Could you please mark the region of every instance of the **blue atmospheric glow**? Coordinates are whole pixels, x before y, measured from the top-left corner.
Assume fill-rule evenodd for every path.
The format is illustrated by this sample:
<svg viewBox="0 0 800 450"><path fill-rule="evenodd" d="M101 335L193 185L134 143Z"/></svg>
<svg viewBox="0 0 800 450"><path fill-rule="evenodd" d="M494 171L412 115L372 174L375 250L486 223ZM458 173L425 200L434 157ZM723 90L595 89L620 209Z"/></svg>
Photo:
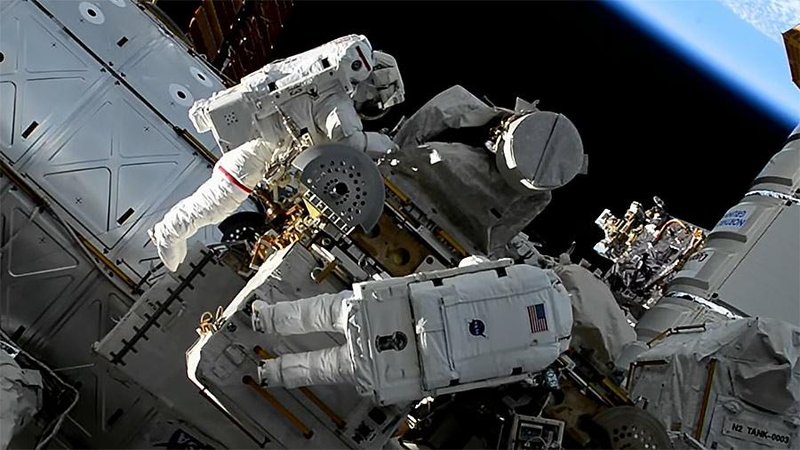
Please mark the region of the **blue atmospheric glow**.
<svg viewBox="0 0 800 450"><path fill-rule="evenodd" d="M718 0L659 0L608 0L608 4L638 25L743 96L789 127L795 126L800 120L800 89L792 82L785 49L779 36L769 37ZM757 8L763 5L765 14L770 0L758 0L746 6ZM780 29L788 19L780 16L781 24L775 28ZM788 21L795 20L793 9L789 14ZM799 13L795 23L800 23Z"/></svg>

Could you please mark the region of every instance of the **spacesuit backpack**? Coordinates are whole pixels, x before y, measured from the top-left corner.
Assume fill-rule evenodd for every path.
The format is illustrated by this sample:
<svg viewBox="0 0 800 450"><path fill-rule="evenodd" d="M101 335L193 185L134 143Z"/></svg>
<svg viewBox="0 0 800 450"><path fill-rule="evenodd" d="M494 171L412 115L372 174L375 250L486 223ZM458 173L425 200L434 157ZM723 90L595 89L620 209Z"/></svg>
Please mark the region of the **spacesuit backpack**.
<svg viewBox="0 0 800 450"><path fill-rule="evenodd" d="M351 95L358 83L367 79L373 70L374 60L372 46L364 35L348 35L294 56L271 63L241 79L240 84L214 94L211 98L197 101L189 111L191 121L199 132L211 131L223 151L228 151L259 136L273 145L279 146L280 133L269 132L274 127L285 128L286 115L282 113L299 102L309 103L332 92L340 92L345 95ZM298 128L289 132L300 132L308 125L292 116Z"/></svg>
<svg viewBox="0 0 800 450"><path fill-rule="evenodd" d="M355 298L361 298L355 322L361 326L349 329L358 388L369 389L379 403L388 404L518 381L551 365L569 346L572 324L571 301L559 278L551 271L528 265L513 265L510 259L417 274L402 278L367 282L354 286Z"/></svg>

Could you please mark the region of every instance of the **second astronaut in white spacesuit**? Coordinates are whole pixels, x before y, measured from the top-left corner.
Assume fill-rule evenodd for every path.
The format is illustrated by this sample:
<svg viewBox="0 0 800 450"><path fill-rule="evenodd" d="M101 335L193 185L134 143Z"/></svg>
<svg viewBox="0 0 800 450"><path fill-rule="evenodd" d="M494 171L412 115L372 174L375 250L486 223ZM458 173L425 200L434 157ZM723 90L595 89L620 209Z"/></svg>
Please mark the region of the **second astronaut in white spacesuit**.
<svg viewBox="0 0 800 450"><path fill-rule="evenodd" d="M240 84L194 105L191 112L193 121L200 131L212 130L222 148L228 148L232 137L242 143L224 154L216 164L211 177L190 196L176 204L151 231L150 235L161 259L170 271L175 271L186 255L186 240L204 226L218 223L235 211L245 200L271 167L285 154L293 143L287 120L297 129L308 133L314 146L329 142L343 143L377 157L395 146L390 138L380 133L364 131L359 115L361 108L371 115L404 101L404 88L396 62L389 54L373 51L365 36L350 35L330 42L307 52L273 63L242 79ZM228 108L215 119L212 114L223 109ZM270 113L264 111L274 105Z"/></svg>
<svg viewBox="0 0 800 450"><path fill-rule="evenodd" d="M256 331L277 335L293 335L317 332L336 332L347 336L342 346L301 353L289 353L262 362L258 370L263 386L292 388L320 384L346 383L354 385L359 393L374 397L379 404L394 404L445 393L513 382L549 367L570 344L572 315L569 295L555 272L524 264L512 265L511 259L491 262L471 261L459 268L416 274L401 278L359 283L352 290L270 305L258 299L251 304L253 325Z"/></svg>

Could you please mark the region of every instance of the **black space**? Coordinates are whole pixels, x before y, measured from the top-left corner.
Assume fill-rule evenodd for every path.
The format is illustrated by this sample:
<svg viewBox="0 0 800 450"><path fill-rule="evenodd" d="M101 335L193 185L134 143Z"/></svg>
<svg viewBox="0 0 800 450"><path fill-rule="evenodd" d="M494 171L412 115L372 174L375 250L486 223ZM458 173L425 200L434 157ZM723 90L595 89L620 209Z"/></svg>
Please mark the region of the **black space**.
<svg viewBox="0 0 800 450"><path fill-rule="evenodd" d="M592 245L603 236L593 222L605 207L620 216L634 199L650 207L653 194L662 198L673 215L708 228L745 193L752 180L773 153L781 148L790 130L736 95L600 2L384 2L321 2L297 1L275 49L275 58L291 55L349 33L365 34L376 48L396 56L406 85L406 101L390 119L410 114L439 91L458 83L480 97L485 95L498 106L513 107L516 95L528 100L540 99L539 108L564 113L577 125L590 158L589 176L581 176L555 192L552 204L533 223L531 228L546 244L547 253L561 252L577 239L579 255L590 258Z"/></svg>

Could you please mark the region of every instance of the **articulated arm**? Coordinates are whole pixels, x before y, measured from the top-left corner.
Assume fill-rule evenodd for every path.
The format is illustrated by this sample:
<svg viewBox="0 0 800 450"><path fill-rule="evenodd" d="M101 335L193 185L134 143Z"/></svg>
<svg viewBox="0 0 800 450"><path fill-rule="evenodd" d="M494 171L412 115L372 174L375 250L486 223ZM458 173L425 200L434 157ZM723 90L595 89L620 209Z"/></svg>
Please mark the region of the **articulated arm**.
<svg viewBox="0 0 800 450"><path fill-rule="evenodd" d="M315 120L318 126L331 141L344 144L365 152L372 157L376 158L385 154L391 149L395 148L395 145L389 137L381 133L364 131L362 123L354 107L352 99L345 95L333 95L322 101L321 105L315 113Z"/></svg>

